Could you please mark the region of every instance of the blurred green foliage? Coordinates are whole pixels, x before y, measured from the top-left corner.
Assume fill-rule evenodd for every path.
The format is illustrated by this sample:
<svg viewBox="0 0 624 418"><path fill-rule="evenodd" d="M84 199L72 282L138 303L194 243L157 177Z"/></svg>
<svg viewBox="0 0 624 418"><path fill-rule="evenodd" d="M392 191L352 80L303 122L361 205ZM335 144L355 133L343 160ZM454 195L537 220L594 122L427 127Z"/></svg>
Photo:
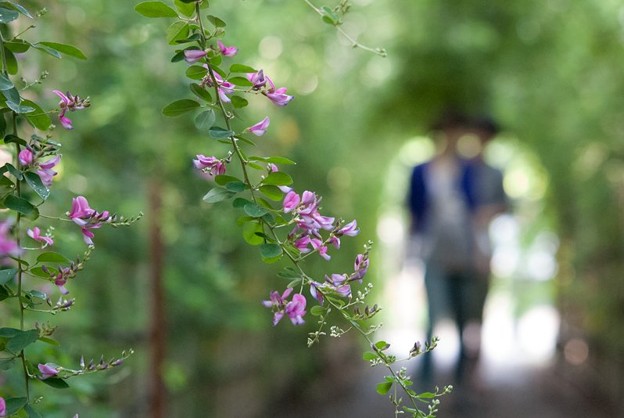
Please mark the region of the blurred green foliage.
<svg viewBox="0 0 624 418"><path fill-rule="evenodd" d="M449 104L473 113L491 112L543 168L548 185L544 212L561 237L559 300L568 328L589 337L598 352L622 366L623 341L615 330L624 329L623 240L624 141L623 25L621 4L614 1L531 0L523 2L357 0L345 26L369 45L384 47L390 55L385 59L350 48L301 1L212 1L213 13L227 22L226 44L238 46L249 65L264 69L280 85L288 86L297 99L284 110L253 100L245 117L251 124L268 114L273 124L259 148L294 159L299 165L288 169L299 191L310 189L322 195L326 212L359 222L363 234L336 255L336 271L350 269L351 257L374 232L388 165L405 139L426 133L430 121ZM110 378L121 383L96 390L119 416L142 416L149 401L147 327L150 321L149 230L151 216L147 189L156 186L164 204L159 220L165 243L165 274L168 352L165 374L172 416L267 416L264 408L279 400L275 393L296 396L323 366L322 352L306 350L304 331L286 326L270 328L270 314L259 304L271 288L283 288L272 266L263 266L255 249L243 244L233 213L221 206L200 203L209 185L192 171L191 160L196 153L220 153L219 145L197 132L190 117L164 118L159 110L172 100L193 94L185 90L183 63L168 63L173 51L165 42L166 20L146 20L133 11L135 3L121 0L38 2L49 10L35 30L45 39L78 45L88 57L88 61L42 59L29 73L51 72L41 91L54 103L53 87L91 98L94 106L74 119L75 131L63 133L64 155L60 189L86 195L95 208L108 208L130 216L143 209L147 216L131 230L98 232L96 252L86 272L74 285L78 306L64 317L60 332L72 335L75 353L87 356L131 346L139 353L128 363L129 374ZM112 415L87 404L67 409L91 417ZM315 274L326 272L324 261L310 267ZM72 195L56 196L60 211ZM248 410L235 403L245 397ZM383 284L384 272L377 271L378 283ZM85 394L95 386L82 385Z"/></svg>

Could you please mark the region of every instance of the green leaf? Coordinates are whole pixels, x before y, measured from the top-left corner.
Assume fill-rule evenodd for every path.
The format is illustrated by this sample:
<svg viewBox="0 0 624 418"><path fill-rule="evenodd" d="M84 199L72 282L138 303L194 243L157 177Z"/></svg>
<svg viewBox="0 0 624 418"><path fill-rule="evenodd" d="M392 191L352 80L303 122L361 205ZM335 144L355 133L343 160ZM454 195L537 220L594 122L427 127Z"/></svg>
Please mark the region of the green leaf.
<svg viewBox="0 0 624 418"><path fill-rule="evenodd" d="M169 117L175 117L187 112L194 110L201 106L198 102L188 99L182 99L173 102L169 104L162 109L162 114Z"/></svg>
<svg viewBox="0 0 624 418"><path fill-rule="evenodd" d="M48 278L52 276L57 270L53 268L48 267L48 272L44 271L42 267L38 266L30 269L29 272L31 274L38 277Z"/></svg>
<svg viewBox="0 0 624 418"><path fill-rule="evenodd" d="M60 346L60 343L57 341L51 338L47 337L41 337L40 336L39 341L52 345L56 346Z"/></svg>
<svg viewBox="0 0 624 418"><path fill-rule="evenodd" d="M232 77L228 79L228 81L238 86L244 87L248 87L253 86L253 83L246 78L242 77Z"/></svg>
<svg viewBox="0 0 624 418"><path fill-rule="evenodd" d="M374 345L378 350L383 351L389 348L391 346L385 341L382 340L377 342Z"/></svg>
<svg viewBox="0 0 624 418"><path fill-rule="evenodd" d="M163 3L159 1L149 1L140 3L135 6L135 11L144 16L150 18L176 17L178 16L174 9Z"/></svg>
<svg viewBox="0 0 624 418"><path fill-rule="evenodd" d="M10 295L5 287L6 286L0 285L0 301L7 299Z"/></svg>
<svg viewBox="0 0 624 418"><path fill-rule="evenodd" d="M259 189L261 193L262 193L270 199L276 201L280 201L282 200L284 195L282 191L276 186L270 185L264 185L259 187Z"/></svg>
<svg viewBox="0 0 624 418"><path fill-rule="evenodd" d="M227 183L240 181L240 179L236 177L227 175L216 175L214 179L215 183L222 186L226 185Z"/></svg>
<svg viewBox="0 0 624 418"><path fill-rule="evenodd" d="M195 83L192 83L190 86L191 91L199 98L204 100L207 102L212 103L212 97L211 95L206 89Z"/></svg>
<svg viewBox="0 0 624 418"><path fill-rule="evenodd" d="M66 381L60 378L56 377L49 377L49 378L41 380L43 383L54 388L59 389L64 389L69 388L69 386L66 382Z"/></svg>
<svg viewBox="0 0 624 418"><path fill-rule="evenodd" d="M263 259L272 259L281 256L283 252L281 247L277 244L265 243L260 246L260 252Z"/></svg>
<svg viewBox="0 0 624 418"><path fill-rule="evenodd" d="M256 73L257 71L252 67L240 64L234 64L229 68L230 73Z"/></svg>
<svg viewBox="0 0 624 418"><path fill-rule="evenodd" d="M5 54L7 62L7 72L12 75L13 75L17 74L18 70L18 65L17 60L15 56L9 49L5 48Z"/></svg>
<svg viewBox="0 0 624 418"><path fill-rule="evenodd" d="M25 331L21 331L14 336L8 341L6 345L6 349L14 354L19 354L23 349L37 341L39 337L39 331L36 329Z"/></svg>
<svg viewBox="0 0 624 418"><path fill-rule="evenodd" d="M261 217L267 213L269 213L267 209L253 202L248 202L243 208L244 212L248 215L252 217L257 218Z"/></svg>
<svg viewBox="0 0 624 418"><path fill-rule="evenodd" d="M21 39L13 39L15 40L5 42L5 45L7 49L14 53L23 53L28 51L32 45L28 42Z"/></svg>
<svg viewBox="0 0 624 418"><path fill-rule="evenodd" d="M26 216L31 217L38 217L38 209L27 200L23 198L10 194L4 200L4 205L8 208L16 211Z"/></svg>
<svg viewBox="0 0 624 418"><path fill-rule="evenodd" d="M366 361L373 361L378 359L379 357L376 353L369 351L365 352L364 351L362 358Z"/></svg>
<svg viewBox="0 0 624 418"><path fill-rule="evenodd" d="M68 258L61 254L56 252L45 252L37 256L36 263L68 263L72 262Z"/></svg>
<svg viewBox="0 0 624 418"><path fill-rule="evenodd" d="M422 399L432 399L436 397L435 393L429 392L424 392L417 395L417 398Z"/></svg>
<svg viewBox="0 0 624 418"><path fill-rule="evenodd" d="M5 327L6 328L0 328L0 337L11 338L23 331L18 329Z"/></svg>
<svg viewBox="0 0 624 418"><path fill-rule="evenodd" d="M19 16L19 12L13 8L9 8L4 5L3 5L1 6L0 7L0 23L5 23L5 24L17 19Z"/></svg>
<svg viewBox="0 0 624 418"><path fill-rule="evenodd" d="M385 395L388 393L392 386L392 382L384 382L377 384L376 389L377 393L378 393L381 395Z"/></svg>
<svg viewBox="0 0 624 418"><path fill-rule="evenodd" d="M0 270L0 285L6 284L7 283L13 279L18 271L17 269L11 268L6 268L8 269L4 269Z"/></svg>
<svg viewBox="0 0 624 418"><path fill-rule="evenodd" d="M233 131L229 130L219 127L212 127L209 131L209 136L215 139L223 139L232 137L235 133Z"/></svg>
<svg viewBox="0 0 624 418"><path fill-rule="evenodd" d="M234 208L243 208L246 206L245 205L253 203L250 200L242 198L239 197L239 198L234 199L232 204Z"/></svg>
<svg viewBox="0 0 624 418"><path fill-rule="evenodd" d="M37 411L30 405L26 405L24 408L28 415L28 418L43 418L41 414Z"/></svg>
<svg viewBox="0 0 624 418"><path fill-rule="evenodd" d="M325 314L327 310L325 307L318 305L314 305L310 310L310 314L314 316L320 316Z"/></svg>
<svg viewBox="0 0 624 418"><path fill-rule="evenodd" d="M285 157L272 156L274 157L270 157L266 158L266 162L277 164L286 165L294 165L297 163Z"/></svg>
<svg viewBox="0 0 624 418"><path fill-rule="evenodd" d="M246 107L249 103L247 99L244 98L237 95L232 95L231 97L230 95L231 102L234 108L238 109Z"/></svg>
<svg viewBox="0 0 624 418"><path fill-rule="evenodd" d="M202 112L197 115L194 120L195 126L200 130L209 130L213 126L216 119L215 113L213 109L209 109Z"/></svg>
<svg viewBox="0 0 624 418"><path fill-rule="evenodd" d="M19 397L21 398L11 398L5 399L6 403L6 412L7 416L9 416L13 415L23 408L23 407L27 405L28 401L28 399L24 397Z"/></svg>
<svg viewBox="0 0 624 418"><path fill-rule="evenodd" d="M25 116L29 123L34 127L40 130L44 131L49 129L52 123L52 122L48 114L38 105L34 102L23 98L22 102L24 106L33 107L34 111L27 113Z"/></svg>
<svg viewBox="0 0 624 418"><path fill-rule="evenodd" d="M187 38L190 32L190 28L188 24L182 21L176 21L168 27L166 37L168 44L172 45L176 44L178 40L181 40Z"/></svg>
<svg viewBox="0 0 624 418"><path fill-rule="evenodd" d="M213 188L203 197L203 201L207 203L215 203L231 198L235 193L223 188Z"/></svg>
<svg viewBox="0 0 624 418"><path fill-rule="evenodd" d="M231 191L236 193L244 191L247 187L247 185L243 182L239 181L235 181L233 182L227 183L225 186L227 190Z"/></svg>
<svg viewBox="0 0 624 418"><path fill-rule="evenodd" d="M5 207L9 209L14 210L29 218L34 219L38 218L39 214L38 209L34 205L24 198L18 197L12 194L8 194L5 198L3 202Z"/></svg>
<svg viewBox="0 0 624 418"><path fill-rule="evenodd" d="M200 80L202 79L207 75L208 71L206 68L198 65L190 65L192 66L188 67L185 73L188 78L194 80Z"/></svg>
<svg viewBox="0 0 624 418"><path fill-rule="evenodd" d="M179 0L175 0L174 3L176 7L180 13L187 17L191 17L194 15L195 9L195 5L191 2L186 2Z"/></svg>
<svg viewBox="0 0 624 418"><path fill-rule="evenodd" d="M19 105L20 104L22 100L20 95L18 91L15 87L4 90L2 90L2 95L6 98L7 102L11 102L17 105Z"/></svg>
<svg viewBox="0 0 624 418"><path fill-rule="evenodd" d="M79 49L76 47L71 45L60 43L44 41L34 45L43 45L48 47L61 53L62 54L83 60L87 59L86 55Z"/></svg>
<svg viewBox="0 0 624 418"><path fill-rule="evenodd" d="M32 112L36 109L33 108L25 105L19 104L13 102L7 101L7 106L16 113L19 114L24 114Z"/></svg>
<svg viewBox="0 0 624 418"><path fill-rule="evenodd" d="M16 136L12 134L10 134L5 137L4 137L3 141L7 144L12 143L16 143L20 145L27 146L27 142L23 139ZM21 179L21 171L19 175ZM13 169L16 170L18 169Z"/></svg>
<svg viewBox="0 0 624 418"><path fill-rule="evenodd" d="M3 74L0 73L0 90L2 91L11 89L15 88L12 82L8 77Z"/></svg>
<svg viewBox="0 0 624 418"><path fill-rule="evenodd" d="M43 184L39 175L33 172L27 172L23 174L27 184L31 187L33 191L35 191L39 197L45 201L48 197L50 192L48 188Z"/></svg>
<svg viewBox="0 0 624 418"><path fill-rule="evenodd" d="M12 368L14 366L16 359L17 358L13 357L11 358L6 358L0 359L0 370L8 370Z"/></svg>
<svg viewBox="0 0 624 418"><path fill-rule="evenodd" d="M226 23L221 19L215 16L211 15L207 16L208 21L212 23L215 27L220 28L222 28L226 26Z"/></svg>
<svg viewBox="0 0 624 418"><path fill-rule="evenodd" d="M33 17L27 9L17 3L13 1L10 1L6 2L2 2L2 4L8 4L10 8L13 8L23 15L32 19Z"/></svg>
<svg viewBox="0 0 624 418"><path fill-rule="evenodd" d="M245 241L249 244L254 246L263 244L265 240L262 236L257 234L263 232L262 227L258 222L248 222L243 225L243 237Z"/></svg>
<svg viewBox="0 0 624 418"><path fill-rule="evenodd" d="M293 184L293 180L291 176L283 172L273 172L268 174L267 177L261 182L265 185L269 185L282 186Z"/></svg>
<svg viewBox="0 0 624 418"><path fill-rule="evenodd" d="M33 48L46 53L58 59L61 59L62 57L61 53L55 49L41 44L32 44Z"/></svg>

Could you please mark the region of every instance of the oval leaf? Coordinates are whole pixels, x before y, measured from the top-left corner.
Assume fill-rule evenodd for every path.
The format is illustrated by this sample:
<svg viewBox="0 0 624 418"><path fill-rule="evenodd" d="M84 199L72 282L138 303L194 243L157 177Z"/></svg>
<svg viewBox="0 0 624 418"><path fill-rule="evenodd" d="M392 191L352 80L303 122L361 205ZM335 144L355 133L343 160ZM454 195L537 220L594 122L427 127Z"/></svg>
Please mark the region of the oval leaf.
<svg viewBox="0 0 624 418"><path fill-rule="evenodd" d="M218 139L224 139L232 137L235 133L233 131L224 129L225 128L218 127L214 127L209 130L209 134L211 138Z"/></svg>
<svg viewBox="0 0 624 418"><path fill-rule="evenodd" d="M60 378L56 377L51 377L46 379L40 380L44 383L54 388L60 389L64 389L69 388L69 386L66 382L66 381Z"/></svg>
<svg viewBox="0 0 624 418"><path fill-rule="evenodd" d="M9 268L11 269L4 269L0 270L0 285L6 284L14 278L18 270L13 268Z"/></svg>
<svg viewBox="0 0 624 418"><path fill-rule="evenodd" d="M215 113L213 109L209 109L198 114L195 118L194 122L196 127L200 130L209 130L213 125L216 119Z"/></svg>
<svg viewBox="0 0 624 418"><path fill-rule="evenodd" d="M223 188L213 188L203 197L203 201L207 203L216 203L227 199L236 194Z"/></svg>
<svg viewBox="0 0 624 418"><path fill-rule="evenodd" d="M248 202L243 208L244 212L248 215L255 218L259 218L268 213L267 209L253 202Z"/></svg>
<svg viewBox="0 0 624 418"><path fill-rule="evenodd" d="M272 259L278 257L283 254L282 253L282 249L279 245L275 244L264 243L260 247L261 256L265 259Z"/></svg>
<svg viewBox="0 0 624 418"><path fill-rule="evenodd" d="M293 183L292 177L287 174L283 172L273 172L267 175L267 177L261 182L265 185L269 185L282 186L289 185Z"/></svg>
<svg viewBox="0 0 624 418"><path fill-rule="evenodd" d="M14 336L8 341L6 345L6 349L14 354L19 354L23 349L37 341L39 337L39 331L36 329L25 331L21 331Z"/></svg>
<svg viewBox="0 0 624 418"><path fill-rule="evenodd" d="M163 3L159 1L149 1L140 3L135 6L135 11L144 16L150 18L176 17L178 16L174 9Z"/></svg>
<svg viewBox="0 0 624 418"><path fill-rule="evenodd" d="M199 103L193 100L187 99L182 99L173 102L169 104L162 109L162 114L169 117L175 117L187 112L191 111L201 106Z"/></svg>
<svg viewBox="0 0 624 418"><path fill-rule="evenodd" d="M34 46L36 47L36 45L43 45L48 47L64 55L71 56L79 59L86 60L87 58L81 50L74 46L60 43L52 42L40 42Z"/></svg>
<svg viewBox="0 0 624 418"><path fill-rule="evenodd" d="M26 216L38 215L38 209L28 201L20 197L15 196L11 194L7 196L4 200L4 205L8 208L16 211Z"/></svg>
<svg viewBox="0 0 624 418"><path fill-rule="evenodd" d="M37 194L41 199L46 200L50 194L49 190L43 183L39 175L33 172L27 172L23 174L27 183Z"/></svg>
<svg viewBox="0 0 624 418"><path fill-rule="evenodd" d="M63 255L59 253L53 252L46 252L39 255L36 260L37 263L69 263L72 261Z"/></svg>

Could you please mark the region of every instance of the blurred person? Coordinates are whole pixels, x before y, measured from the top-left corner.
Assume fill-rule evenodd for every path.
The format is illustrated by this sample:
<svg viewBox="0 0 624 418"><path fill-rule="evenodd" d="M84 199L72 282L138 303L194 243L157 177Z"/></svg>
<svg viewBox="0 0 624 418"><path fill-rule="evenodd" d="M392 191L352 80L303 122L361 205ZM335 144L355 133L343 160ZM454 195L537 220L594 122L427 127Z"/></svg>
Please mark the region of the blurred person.
<svg viewBox="0 0 624 418"><path fill-rule="evenodd" d="M456 383L462 381L467 353L463 336L473 301L474 288L476 279L474 253L475 241L473 219L477 206L473 170L469 161L461 158L457 151L458 140L470 132L470 124L465 115L447 111L433 127L437 150L436 155L430 160L413 168L411 177L408 201L411 218L410 230L417 254L424 264L424 280L428 303L427 341L431 341L435 327L443 318L450 317L454 322L458 333L460 345L455 370ZM421 373L425 384L431 384L433 369L431 352L424 355Z"/></svg>

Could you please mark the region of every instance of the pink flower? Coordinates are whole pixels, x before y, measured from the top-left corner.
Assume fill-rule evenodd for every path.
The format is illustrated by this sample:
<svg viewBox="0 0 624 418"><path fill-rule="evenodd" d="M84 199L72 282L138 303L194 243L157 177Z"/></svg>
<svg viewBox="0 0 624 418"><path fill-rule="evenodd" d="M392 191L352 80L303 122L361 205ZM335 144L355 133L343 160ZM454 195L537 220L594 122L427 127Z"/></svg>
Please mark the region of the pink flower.
<svg viewBox="0 0 624 418"><path fill-rule="evenodd" d="M289 191L285 196L283 202L283 209L285 213L288 213L294 210L299 204L301 200L300 196L295 192L293 191Z"/></svg>
<svg viewBox="0 0 624 418"><path fill-rule="evenodd" d="M56 367L53 365L49 363L43 364L39 363L38 368L42 375L41 379L44 380L51 377L56 376L58 375L58 371Z"/></svg>
<svg viewBox="0 0 624 418"><path fill-rule="evenodd" d="M353 221L347 224L341 228L337 231L336 230L336 235L339 236L345 235L350 236L354 236L358 235L359 231L356 220L353 220Z"/></svg>
<svg viewBox="0 0 624 418"><path fill-rule="evenodd" d="M246 130L257 136L263 136L266 131L270 123L270 121L269 117L265 117L263 120L247 128Z"/></svg>
<svg viewBox="0 0 624 418"><path fill-rule="evenodd" d="M259 70L258 72L254 73L247 73L246 78L253 84L253 88L254 90L258 90L265 86L267 82L267 79L264 74L263 70Z"/></svg>
<svg viewBox="0 0 624 418"><path fill-rule="evenodd" d="M231 46L227 47L219 40L217 40L217 44L220 51L223 56L228 56L228 57L236 55L238 51L237 47Z"/></svg>
<svg viewBox="0 0 624 418"><path fill-rule="evenodd" d="M5 417L6 415L6 403L4 399L5 398L0 397L0 417Z"/></svg>
<svg viewBox="0 0 624 418"><path fill-rule="evenodd" d="M219 96L222 101L228 103L232 100L227 96L234 93L235 85L223 79L217 72L213 72L214 78L217 84L218 88L217 88ZM204 77L202 84L210 86L213 86L213 82L212 78L209 74ZM208 67L204 65L206 68Z"/></svg>
<svg viewBox="0 0 624 418"><path fill-rule="evenodd" d="M22 166L28 166L34 163L34 155L32 151L27 148L24 149L19 152L18 156L18 160Z"/></svg>
<svg viewBox="0 0 624 418"><path fill-rule="evenodd" d="M273 91L269 91L265 93L266 97L270 100L275 104L279 106L285 106L294 99L294 96L286 95L287 88L282 87Z"/></svg>
<svg viewBox="0 0 624 418"><path fill-rule="evenodd" d="M368 270L369 266L369 258L367 253L362 254L357 254L354 264L354 273L350 277L351 280L357 280L361 281L366 274Z"/></svg>
<svg viewBox="0 0 624 418"><path fill-rule="evenodd" d="M89 98L83 99L82 100L79 96L75 96L68 92L65 94L58 90L52 90L61 100L59 103L60 110L59 115L59 120L62 126L66 129L71 130L73 127L72 122L69 118L65 116L67 111L74 111L84 109L90 106Z"/></svg>
<svg viewBox="0 0 624 418"><path fill-rule="evenodd" d="M277 325L284 315L284 311L286 304L286 300L293 290L292 288L287 288L281 295L276 291L272 291L270 294L270 300L263 301L263 305L268 308L272 308L274 310L273 325Z"/></svg>
<svg viewBox="0 0 624 418"><path fill-rule="evenodd" d="M348 283L348 277L344 274L333 274L330 276L325 276L326 281L328 282L332 290L333 290L341 296L344 297L351 297L351 289Z"/></svg>
<svg viewBox="0 0 624 418"><path fill-rule="evenodd" d="M47 187L50 187L53 181L53 177L57 175L57 171L51 170L60 162L61 156L57 155L52 158L44 162L38 164L39 168L37 171L37 173L41 179L43 184Z"/></svg>
<svg viewBox="0 0 624 418"><path fill-rule="evenodd" d="M322 285L316 281L312 281L311 283L310 281L310 293L314 299L315 299L321 304L323 304L324 300L324 298L323 294L320 289Z"/></svg>
<svg viewBox="0 0 624 418"><path fill-rule="evenodd" d="M213 156L206 156L199 153L193 161L195 168L211 175L221 175L225 174L226 170L226 166L223 160L221 160Z"/></svg>
<svg viewBox="0 0 624 418"><path fill-rule="evenodd" d="M18 244L16 240L10 235L11 225L10 221L6 220L0 222L0 256L18 256L22 251Z"/></svg>
<svg viewBox="0 0 624 418"><path fill-rule="evenodd" d="M102 223L110 222L112 219L108 211L98 212L90 208L89 204L85 197L79 196L76 198L72 199L72 206L71 211L67 213L67 216L80 227L85 243L89 245L94 245L92 239L95 236L91 229L97 229L101 227Z"/></svg>
<svg viewBox="0 0 624 418"><path fill-rule="evenodd" d="M289 317L291 321L294 325L300 325L304 323L303 317L306 313L305 309L306 305L306 300L304 296L300 294L295 294L290 302L289 301L285 308L285 312Z"/></svg>
<svg viewBox="0 0 624 418"><path fill-rule="evenodd" d="M47 236L42 236L40 230L37 226L33 228L27 230L27 235L33 239L33 240L38 241L43 243L43 246L40 248L44 248L49 245L51 245L50 246L54 244L52 237L45 235Z"/></svg>
<svg viewBox="0 0 624 418"><path fill-rule="evenodd" d="M190 64L199 61L199 60L207 55L207 52L203 50L192 49L188 49L184 51L185 61Z"/></svg>

